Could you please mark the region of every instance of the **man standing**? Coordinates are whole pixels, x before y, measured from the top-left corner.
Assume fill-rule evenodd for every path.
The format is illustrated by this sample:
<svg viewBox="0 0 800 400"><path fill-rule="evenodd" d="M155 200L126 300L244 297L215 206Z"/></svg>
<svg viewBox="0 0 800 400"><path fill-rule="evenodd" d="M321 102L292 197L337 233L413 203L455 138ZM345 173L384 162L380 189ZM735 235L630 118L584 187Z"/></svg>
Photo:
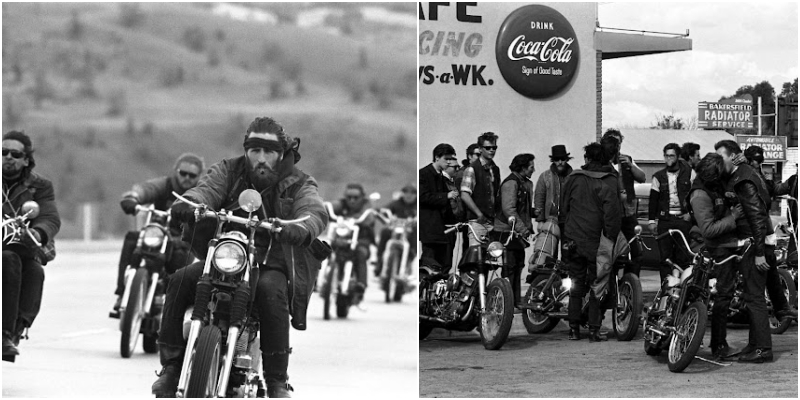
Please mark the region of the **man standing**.
<svg viewBox="0 0 800 400"><path fill-rule="evenodd" d="M33 157L34 151L30 137L21 131L11 131L3 135L2 148L3 161L2 198L2 209L4 217L12 217L20 215L22 205L28 201L35 201L39 207L39 213L37 217L30 220L29 232L42 247L36 244L25 231L19 240L4 244L2 251L3 357L13 357L19 354L16 346L24 329L30 327L40 311L44 277L43 266L54 257L54 237L59 232L61 223L54 197L54 189L50 180L32 171L36 164Z"/></svg>
<svg viewBox="0 0 800 400"><path fill-rule="evenodd" d="M420 194L420 209L419 213L420 241L422 245L422 252L421 257L427 257L435 260L448 272L451 266L452 254L448 254L449 242L445 232L445 225L454 222L454 218L450 205L450 201L458 196L458 192L454 190L449 190L442 173L449 163L457 162L455 150L451 145L442 143L433 148L433 162L427 166L419 170Z"/></svg>
<svg viewBox="0 0 800 400"><path fill-rule="evenodd" d="M753 237L755 251L746 253L739 264L744 284L743 300L749 311L750 320L748 344L742 351L738 361L743 362L760 363L773 360L771 336L768 312L764 293L766 288L767 274L771 267L766 258L768 237L774 234L768 211L770 199L766 184L749 165L734 165L733 158L742 152L737 143L731 140L723 140L715 144L715 151L724 159L726 172L730 176L726 183L726 196L730 193L742 205L744 217L737 220L737 232L740 237Z"/></svg>
<svg viewBox="0 0 800 400"><path fill-rule="evenodd" d="M516 154L509 167L512 172L502 182L500 192L500 210L496 216L494 224L494 238L502 243L506 242L511 234L512 224L518 236L509 242L506 248L506 265L512 265L512 270L503 269L503 276L509 277L512 287L515 306L520 304L521 271L525 265L525 248L529 246L524 239L530 236L533 228L532 223L532 199L533 185L530 179L535 170L534 163L534 154ZM553 217L558 219L558 214Z"/></svg>
<svg viewBox="0 0 800 400"><path fill-rule="evenodd" d="M551 165L549 169L545 171L540 175L536 184L534 198L534 205L536 217L538 224L537 231L541 230L544 223L549 219L553 220L558 223L559 232L563 234L565 217L559 213L560 201L560 196L562 191L562 187L568 175L572 173L573 169L568 162L571 158L564 145L556 145L551 147L551 153L550 157Z"/></svg>
<svg viewBox="0 0 800 400"><path fill-rule="evenodd" d="M680 155L682 160L686 161L693 170L695 170L701 158L700 151L700 147L698 144L691 142L686 142L681 146L681 150Z"/></svg>
<svg viewBox="0 0 800 400"><path fill-rule="evenodd" d="M686 208L686 199L692 183L694 171L685 163L677 161L681 150L680 146L675 143L669 143L664 147L663 152L666 167L656 172L653 177L649 200L649 222L651 231L655 234L660 235L670 229L680 230L688 239L691 226L691 217ZM659 241L659 250L662 263L660 271L660 277L662 281L671 273L672 268L667 259L681 266L685 266L689 262L687 253L670 237L665 237Z"/></svg>
<svg viewBox="0 0 800 400"><path fill-rule="evenodd" d="M495 201L499 192L500 182L500 172L493 160L496 153L498 136L492 132L486 132L478 137L477 143L480 147L481 157L466 168L460 188L461 192L461 198L467 210L467 219L477 238L471 233L469 237L469 247L480 244L479 239L486 236L493 228L496 209Z"/></svg>
<svg viewBox="0 0 800 400"><path fill-rule="evenodd" d="M620 231L621 221L621 208L618 192L617 179L609 162L612 155L604 152L601 144L594 142L584 147L586 164L569 176L564 185L560 210L566 217L563 246L563 258L568 261L570 277L573 283L569 296L569 340L580 340L581 311L583 298L597 277L597 256L602 235L615 244ZM594 342L603 340L599 333L601 318L599 300L591 290L588 305L589 340Z"/></svg>

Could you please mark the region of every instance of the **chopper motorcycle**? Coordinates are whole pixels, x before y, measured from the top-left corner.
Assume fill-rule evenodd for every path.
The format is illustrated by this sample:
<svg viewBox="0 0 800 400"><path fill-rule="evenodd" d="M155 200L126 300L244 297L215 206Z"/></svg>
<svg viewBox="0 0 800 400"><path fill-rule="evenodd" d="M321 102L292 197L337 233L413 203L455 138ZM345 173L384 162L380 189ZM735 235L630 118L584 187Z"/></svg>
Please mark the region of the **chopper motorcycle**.
<svg viewBox="0 0 800 400"><path fill-rule="evenodd" d="M385 293L385 299L387 303L401 301L404 294L413 290L416 278L409 274L409 260L412 250L408 236L416 232L416 218L396 218L389 209L381 209L381 218L388 226L391 232L390 238L382 255L383 259L383 268L380 275L381 285Z"/></svg>
<svg viewBox="0 0 800 400"><path fill-rule="evenodd" d="M479 238L467 222L449 225L445 233L466 228L481 244L469 248L459 262L456 274L445 270L435 261L424 257L420 260L419 283L419 319L420 340L425 339L435 327L459 331L470 331L478 327L483 346L489 350L496 350L502 347L508 337L513 319L513 291L509 281L496 275L498 268L514 268L505 264L505 247L515 235L510 235L505 244L498 241L489 241L486 237Z"/></svg>
<svg viewBox="0 0 800 400"><path fill-rule="evenodd" d="M255 235L258 230L280 233L283 225L298 223L309 217L293 220L282 220L275 218L260 220L252 214L262 206L261 194L248 188L240 194L238 202L242 210L248 213L248 218L236 216L230 210L210 211L203 205L194 203L173 192L177 198L196 208L195 213L196 218L216 218L218 222L214 238L210 240L202 276L198 282L194 306L186 312L191 315L191 321L188 329L186 349L176 393L177 397L256 397L262 380L259 321L253 307L260 267L255 257ZM249 236L234 229L223 233L223 227L229 225L248 230Z"/></svg>

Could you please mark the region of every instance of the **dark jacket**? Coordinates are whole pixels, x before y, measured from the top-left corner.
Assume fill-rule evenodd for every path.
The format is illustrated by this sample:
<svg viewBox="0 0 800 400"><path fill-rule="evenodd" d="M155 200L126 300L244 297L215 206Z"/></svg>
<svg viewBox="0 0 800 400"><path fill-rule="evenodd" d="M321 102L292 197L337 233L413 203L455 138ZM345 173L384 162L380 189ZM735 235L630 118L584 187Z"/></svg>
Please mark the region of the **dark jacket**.
<svg viewBox="0 0 800 400"><path fill-rule="evenodd" d="M775 185L774 196L788 195L795 199L798 197L797 176L797 172L785 181ZM789 216L789 222L792 226L796 225L798 213L798 209L797 202L793 200L788 200Z"/></svg>
<svg viewBox="0 0 800 400"><path fill-rule="evenodd" d="M744 215L736 221L739 238L754 237L755 256L765 256L765 238L774 232L769 214L769 209L771 201L766 183L752 167L740 164L727 183L726 192L733 192L743 208Z"/></svg>
<svg viewBox="0 0 800 400"><path fill-rule="evenodd" d="M665 168L656 172L653 177L657 179L659 183L659 192L651 189L650 193L648 218L651 220L666 219L670 219L669 208L670 193L667 173L667 169ZM691 177L692 170L688 163L682 162L678 162L678 167L677 190L681 213L686 213L686 197L692 184Z"/></svg>
<svg viewBox="0 0 800 400"><path fill-rule="evenodd" d="M3 201L2 210L4 216L16 216L23 204L27 201L34 201L38 203L40 210L38 216L30 221L29 227L36 230L40 234L42 247L46 251L54 251L54 238L60 229L61 223L54 196L54 189L50 180L36 173L31 171L22 180L7 187L7 182L3 180ZM42 253L37 251L35 256L44 266L47 262Z"/></svg>
<svg viewBox="0 0 800 400"><path fill-rule="evenodd" d="M691 212L703 238L705 245L711 249L716 248L723 244L737 240L736 225L736 221L731 213L729 204L725 200L724 194L709 188L704 184L700 178L696 178L694 182L687 198L687 208Z"/></svg>
<svg viewBox="0 0 800 400"><path fill-rule="evenodd" d="M579 170L574 171L567 177L562 194L560 212L566 217L564 237L576 242L578 253L593 261L596 257L602 234L615 243L621 228L621 207L618 190L618 180L610 165L601 166L590 164Z"/></svg>
<svg viewBox="0 0 800 400"><path fill-rule="evenodd" d="M261 192L263 204L258 217L277 217L283 219L296 219L307 215L311 217L299 224L308 231L311 240L319 236L327 226L328 216L318 192L317 180L294 167L293 157L287 154L280 166L281 174L277 185ZM195 188L189 190L184 194L188 199L205 204L211 209L216 210L224 209L234 211L236 215L247 216L238 204L238 196L243 190L253 187L249 180L247 172L249 165L244 155L236 158L226 159L213 165ZM307 308L320 265L320 261L313 257L307 247L281 243L283 253L288 267L289 293L289 304L293 327L299 330L305 330ZM206 230L201 234L194 238L204 244L213 236L213 230ZM270 238L261 232L256 237L256 246L262 245Z"/></svg>
<svg viewBox="0 0 800 400"><path fill-rule="evenodd" d="M445 228L445 224L449 224L455 222L455 218L452 212L448 198L448 188L444 177L436 171L432 164L429 165L419 170L419 200L420 205L419 218L419 240L423 243L449 243L444 232Z"/></svg>
<svg viewBox="0 0 800 400"><path fill-rule="evenodd" d="M355 218L357 219L363 215L367 210L371 209L371 204L369 199L365 198L358 205L352 208L348 204L346 199L340 199L332 204L334 213L345 218ZM359 226L359 234L357 239L366 246L368 244L373 244L375 240L375 234L374 230L375 218L372 214L363 220Z"/></svg>
<svg viewBox="0 0 800 400"><path fill-rule="evenodd" d="M392 213L395 217L400 218L412 218L416 215L417 207L417 203L416 201L408 205L402 198L393 201L386 206Z"/></svg>
<svg viewBox="0 0 800 400"><path fill-rule="evenodd" d="M536 221L541 222L546 221L548 217L559 217L560 197L563 185L568 175L572 173L573 169L569 164L564 165L567 169L567 174L563 176L559 175L555 164L551 164L550 168L539 176L535 189L534 200L534 207L536 211ZM557 222L564 222L562 220Z"/></svg>
<svg viewBox="0 0 800 400"><path fill-rule="evenodd" d="M481 163L481 157L469 166L473 168L474 174L474 187L471 197L475 204L484 216L491 220L493 219L500 208L499 204L495 201L499 194L500 182L500 171L494 162L490 162L489 167ZM472 220L477 219L477 215L467 206L467 219ZM492 182L492 175L495 177Z"/></svg>
<svg viewBox="0 0 800 400"><path fill-rule="evenodd" d="M139 204L148 204L152 203L156 209L164 211L168 209L175 200L173 191L181 195L186 191L178 183L176 177L172 176L164 176L148 180L144 182L134 184L131 190L123 193L122 199L131 198L136 199Z"/></svg>
<svg viewBox="0 0 800 400"><path fill-rule="evenodd" d="M494 228L498 231L507 232L511 230L511 226L508 222L509 217L514 216L517 220L515 227L515 231L519 233L523 232L525 228L532 232L532 198L531 193L533 188L532 182L518 173L513 172L501 183L501 195L498 200L500 204L500 211L498 212L494 222Z"/></svg>

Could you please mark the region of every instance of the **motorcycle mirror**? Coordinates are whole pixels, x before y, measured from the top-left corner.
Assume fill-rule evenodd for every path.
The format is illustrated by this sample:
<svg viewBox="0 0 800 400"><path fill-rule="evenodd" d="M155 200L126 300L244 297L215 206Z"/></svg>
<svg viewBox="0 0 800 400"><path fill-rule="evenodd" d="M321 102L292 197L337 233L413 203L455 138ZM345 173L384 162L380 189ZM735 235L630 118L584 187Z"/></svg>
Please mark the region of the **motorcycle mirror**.
<svg viewBox="0 0 800 400"><path fill-rule="evenodd" d="M381 196L380 193L376 192L374 192L369 195L369 199L374 202L375 201L380 200Z"/></svg>
<svg viewBox="0 0 800 400"><path fill-rule="evenodd" d="M240 193L238 200L239 204L244 211L251 213L259 209L262 204L262 200L260 194L256 191L251 189L247 189Z"/></svg>
<svg viewBox="0 0 800 400"><path fill-rule="evenodd" d="M40 208L37 202L33 201L26 201L21 208L21 214L23 215L28 214L27 219L33 219L37 217L40 211Z"/></svg>
<svg viewBox="0 0 800 400"><path fill-rule="evenodd" d="M638 225L634 227L635 236L636 235L641 235L642 231L642 227Z"/></svg>

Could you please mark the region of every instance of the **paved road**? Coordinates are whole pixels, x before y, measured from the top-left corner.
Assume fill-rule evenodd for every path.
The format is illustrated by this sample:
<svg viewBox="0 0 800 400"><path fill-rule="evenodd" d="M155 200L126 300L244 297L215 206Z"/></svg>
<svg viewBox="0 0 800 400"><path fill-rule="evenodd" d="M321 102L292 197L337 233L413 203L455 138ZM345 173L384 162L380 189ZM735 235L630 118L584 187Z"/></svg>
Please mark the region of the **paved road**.
<svg viewBox="0 0 800 400"><path fill-rule="evenodd" d="M151 397L150 388L156 377L154 373L160 366L157 354L145 354L141 349L141 339L131 359L122 359L119 354L118 320L108 319L107 313L114 300L113 292L120 242L102 243L95 246L59 242L58 256L54 263L46 267L46 278L42 310L30 333L30 340L22 341L16 363L2 362L2 397ZM322 319L321 299L316 295L310 304L308 330L303 332L291 330L293 353L289 366L290 382L295 388L295 397L320 398L324 396L343 397L372 397L391 388L391 393L404 398L418 397L417 354L418 347L416 293L406 298L406 303L386 305L376 284L372 283L365 301L367 312L351 309L350 319L326 321Z"/></svg>
<svg viewBox="0 0 800 400"><path fill-rule="evenodd" d="M612 336L608 342L567 341L568 325L563 321L549 334L529 335L522 324L520 315L516 314L509 341L498 351L484 350L477 333L449 334L437 328L428 340L420 341L420 397L721 397L798 397L798 330L796 324L782 335L772 335L775 362L758 365L732 363L728 366L718 366L697 359L682 373L669 373L665 355L651 357L644 354L641 330L632 342L617 342ZM728 331L728 340L732 347L743 347L747 342L748 326L731 326ZM653 271L642 271L643 285L647 291L650 282L659 280ZM707 347L700 350L698 356L710 358L710 351ZM604 321L604 329L611 330L609 311ZM708 345L711 331L707 328L704 343ZM645 293L646 302L655 293Z"/></svg>

